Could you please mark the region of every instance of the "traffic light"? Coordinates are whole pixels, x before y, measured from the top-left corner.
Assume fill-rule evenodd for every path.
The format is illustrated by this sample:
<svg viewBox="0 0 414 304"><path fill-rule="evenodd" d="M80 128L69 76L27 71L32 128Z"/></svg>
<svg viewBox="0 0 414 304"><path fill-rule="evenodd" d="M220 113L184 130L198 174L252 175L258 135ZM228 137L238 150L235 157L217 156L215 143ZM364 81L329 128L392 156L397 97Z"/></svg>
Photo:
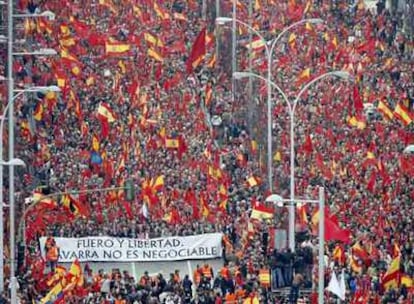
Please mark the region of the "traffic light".
<svg viewBox="0 0 414 304"><path fill-rule="evenodd" d="M126 180L125 184L126 196L126 200L131 202L134 201L135 197L135 191L134 184L132 180Z"/></svg>

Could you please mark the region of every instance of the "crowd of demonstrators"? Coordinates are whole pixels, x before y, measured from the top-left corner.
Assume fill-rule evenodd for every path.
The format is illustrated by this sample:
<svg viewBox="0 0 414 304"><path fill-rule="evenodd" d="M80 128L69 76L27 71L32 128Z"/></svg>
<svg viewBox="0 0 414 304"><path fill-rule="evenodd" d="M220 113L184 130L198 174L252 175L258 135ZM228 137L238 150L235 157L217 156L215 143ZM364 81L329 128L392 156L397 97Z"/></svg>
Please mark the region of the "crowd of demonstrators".
<svg viewBox="0 0 414 304"><path fill-rule="evenodd" d="M209 66L213 56L206 56L205 64L188 73L186 64L194 41L205 26L212 35L212 20L203 20L201 1L49 1L21 0L16 7L23 11L49 10L56 13L56 19L26 20L17 34L36 46L54 48L60 51L57 57L16 57L13 67L16 87L59 85L61 94L34 94L16 101L17 128L16 155L28 164L29 170L16 184L23 197L40 185L44 185L44 194L119 186L131 179L138 189L134 202L126 202L124 191L96 192L43 201L26 214L26 267L19 269L21 302L42 298L50 288L45 282L55 273L46 267L47 277L40 273L38 236L76 237L98 235L142 238L224 232L226 265L209 279L204 273L181 279L179 275L133 278L129 273L93 274L87 266L84 270L85 283L81 291L66 296L65 303L77 303L82 299L90 303L159 303L162 296L166 303L229 303L238 301L274 303L268 287L260 283L260 270L271 268L276 287L294 284L291 297L296 298L296 290L317 281L314 262L317 240L311 237L314 209L307 205L297 228L309 234L299 244L295 255L287 250L274 250L274 230L286 227L287 213L277 209L274 221L252 221L249 214L256 202L263 202L267 193L261 154L252 144L251 123L237 116L252 101L247 99L248 94L238 94L236 102L231 101L230 53L220 53L216 66ZM413 158L402 153L407 145L414 144L413 123L406 120L413 112L413 42L404 34L402 19L379 6L376 13L366 10L360 0L355 6L341 1L264 1L255 1L254 27L267 32L268 38L301 18L324 18L326 24L301 26L277 48L273 69L274 79L292 99L303 84L317 75L336 69L347 70L356 78L354 84L327 80L308 90L299 103L296 112L296 192L298 196L315 199L319 185L325 186L329 212L343 228L351 231L352 238L349 244L329 242L325 252L327 269L346 268L347 297L356 303L409 301L412 289L402 286L384 291L382 279L392 260L400 255L400 274L412 278L414 270L412 203L414 197ZM288 198L289 164L288 116L282 102L274 105L274 191ZM241 46L237 50L240 70L248 70L248 49ZM259 73L266 70L264 52L256 51L253 68ZM247 20L247 1L238 1L238 17ZM208 118L217 115L223 118L222 127L211 129ZM261 103L264 97L263 83L255 83L255 98ZM129 51L108 50L108 45L128 44ZM223 12L231 11L231 1L222 1ZM213 86L213 99L207 102L209 83ZM228 34L215 39L228 46ZM394 113L397 106L407 112L406 116ZM264 128L264 119L259 119L257 129ZM97 114L105 105L104 119ZM214 48L209 44L206 51L211 53ZM332 271L326 270L326 283ZM7 93L2 83L1 96ZM242 37L248 33L241 28Z"/></svg>

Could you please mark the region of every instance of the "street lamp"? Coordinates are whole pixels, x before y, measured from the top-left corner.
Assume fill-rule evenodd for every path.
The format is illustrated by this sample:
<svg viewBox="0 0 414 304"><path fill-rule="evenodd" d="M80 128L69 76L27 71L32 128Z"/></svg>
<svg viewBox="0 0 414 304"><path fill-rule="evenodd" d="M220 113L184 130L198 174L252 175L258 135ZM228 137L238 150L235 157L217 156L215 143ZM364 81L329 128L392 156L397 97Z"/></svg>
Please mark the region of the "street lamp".
<svg viewBox="0 0 414 304"><path fill-rule="evenodd" d="M318 238L319 236L318 257L318 304L324 304L324 258L325 236L325 218L324 220L325 212L325 201L324 188L319 186L319 200L297 199L294 200L290 199L284 199L280 196L276 194L272 194L266 198L266 202L270 202L278 206L284 206L285 204L291 207L295 208L295 204L300 203L307 203L318 204L319 208L319 231Z"/></svg>
<svg viewBox="0 0 414 304"><path fill-rule="evenodd" d="M269 40L265 39L263 35L258 31L252 27L248 24L238 19L227 17L217 17L216 20L216 24L221 25L231 22L236 22L244 26L257 35L264 44L266 52L267 62L267 83L271 84L272 78L272 58L275 47L282 37L289 31L293 28L305 23L318 24L323 23L323 20L318 18L304 19L296 22L283 29L274 39ZM269 190L271 193L273 189L272 164L272 115L271 95L272 93L270 84L267 87L267 170Z"/></svg>
<svg viewBox="0 0 414 304"><path fill-rule="evenodd" d="M52 12L47 10L40 13L26 14L13 14L13 18L30 18L41 17L45 17L49 19L50 20L54 20L55 18L55 14Z"/></svg>
<svg viewBox="0 0 414 304"><path fill-rule="evenodd" d="M14 1L10 0L7 3L7 81L8 79L7 88L8 93L7 102L0 125L0 164L3 160L3 140L2 140L4 120L8 109L8 129L9 133L8 142L8 156L9 160L12 164L14 160L14 111L13 103L19 95L24 93L25 91L20 92L14 95L13 60L13 55L37 55L41 56L46 55L55 55L57 54L55 50L47 49L26 53L13 53L13 41L14 37L13 28ZM14 217L14 198L15 194L14 183L14 164L9 166L9 190L10 212L10 274L11 300L11 304L17 304L16 283L17 283L14 266L15 262L15 237L14 232L15 228ZM4 245L3 234L3 165L0 165L0 229L1 234L0 245L0 252L3 252ZM4 288L4 262L3 255L0 259L0 292L3 292ZM27 90L29 92L36 91L35 87ZM46 13L46 17L51 15L50 13ZM3 0L1 4L5 4Z"/></svg>
<svg viewBox="0 0 414 304"><path fill-rule="evenodd" d="M12 53L12 55L17 56L33 55L40 56L50 56L57 55L57 51L53 49L49 48L40 48L42 49L32 51L30 52L16 52Z"/></svg>
<svg viewBox="0 0 414 304"><path fill-rule="evenodd" d="M289 114L290 126L290 200L294 202L295 196L295 177L294 173L295 167L294 168L295 152L294 132L295 122L295 113L296 107L301 97L308 88L315 83L323 79L330 77L337 77L346 80L352 80L352 76L348 72L342 71L333 71L318 76L306 84L299 92L292 103L290 102L288 97L278 85L267 78L251 72L237 72L232 75L237 79L248 77L255 77L267 82L268 88L272 86L278 91L287 105ZM295 249L295 210L294 206L289 206L289 247L294 253ZM271 119L268 119L268 129L272 131ZM272 141L271 133L268 133L268 141ZM268 100L268 108L271 107L271 101ZM271 163L268 164L271 173Z"/></svg>
<svg viewBox="0 0 414 304"><path fill-rule="evenodd" d="M14 169L14 166L24 166L25 164L21 159L15 158L12 156L9 161L3 161L3 138L4 122L6 118L6 113L11 109L14 102L18 97L25 93L32 92L40 92L51 91L56 92L60 91L60 88L56 86L39 86L37 87L33 87L22 90L18 90L17 94L13 96L4 109L3 114L0 119L0 252L3 253L4 247L4 242L3 229L4 225L3 220L3 208L4 204L3 199L3 192L4 188L3 183L3 166L8 166L10 171ZM9 197L10 203L10 271L12 295L16 296L16 282L14 266L15 253L15 249L14 204L14 188ZM4 261L3 254L0 258L0 292L3 292L4 288ZM13 115L9 113L9 127L15 128L13 123L10 127L10 121L13 121ZM14 184L14 180L12 180L10 184L10 192ZM9 138L9 148L13 139ZM12 301L12 303L16 303L16 301Z"/></svg>
<svg viewBox="0 0 414 304"><path fill-rule="evenodd" d="M406 147L405 148L403 151L404 154L414 154L414 144L410 144L412 145L409 145Z"/></svg>
<svg viewBox="0 0 414 304"><path fill-rule="evenodd" d="M14 92L22 93L35 92L60 92L61 90L58 86L54 85L50 85L52 86L40 86L30 87L26 89L15 89ZM18 95L17 94L14 98L18 97Z"/></svg>
<svg viewBox="0 0 414 304"><path fill-rule="evenodd" d="M26 165L26 164L22 159L18 158L13 158L12 160L8 161L2 161L0 162L0 166L21 166L25 167Z"/></svg>

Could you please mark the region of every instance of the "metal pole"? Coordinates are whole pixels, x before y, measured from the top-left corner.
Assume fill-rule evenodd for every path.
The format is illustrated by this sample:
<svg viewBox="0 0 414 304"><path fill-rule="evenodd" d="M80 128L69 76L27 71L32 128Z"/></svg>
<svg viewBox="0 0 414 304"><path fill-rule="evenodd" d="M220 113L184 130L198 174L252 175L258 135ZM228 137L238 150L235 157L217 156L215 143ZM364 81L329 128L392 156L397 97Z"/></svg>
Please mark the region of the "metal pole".
<svg viewBox="0 0 414 304"><path fill-rule="evenodd" d="M207 19L207 5L206 1L208 0L203 0L202 3L202 18L205 23Z"/></svg>
<svg viewBox="0 0 414 304"><path fill-rule="evenodd" d="M10 160L14 158L14 124L13 87L14 87L13 80L13 24L13 0L8 0L8 56L7 60L8 70L8 94L9 112L8 118L9 136L8 140L9 146L9 158ZM10 246L10 278L11 300L11 304L17 304L17 283L15 275L15 206L14 197L15 193L14 188L14 167L9 165L9 212Z"/></svg>
<svg viewBox="0 0 414 304"><path fill-rule="evenodd" d="M4 217L3 209L4 205L3 200L3 189L4 191L3 182L3 165L0 165L0 256L1 254L0 261L0 292L1 294L4 290L4 227L3 223ZM3 162L3 137L1 133L0 136L0 162ZM4 122L4 118L6 114L4 110L2 119Z"/></svg>
<svg viewBox="0 0 414 304"><path fill-rule="evenodd" d="M267 69L268 67L267 76L267 158L268 180L269 190L271 194L273 192L272 169L272 102L271 98L272 90L271 86L272 82L271 76L272 78L271 70L272 56L268 51L267 56L268 56Z"/></svg>
<svg viewBox="0 0 414 304"><path fill-rule="evenodd" d="M233 0L232 24L232 75L237 71L236 56L236 46L237 40L236 33L237 28L236 18L237 20L236 11L236 1L238 0ZM234 108L235 99L236 85L236 80L233 76L232 79L232 102Z"/></svg>
<svg viewBox="0 0 414 304"><path fill-rule="evenodd" d="M216 55L216 72L219 65L219 54L220 46L221 32L220 27L215 26L216 37L215 41L216 45L215 49ZM220 4L220 0L216 0L216 18L220 17L221 15Z"/></svg>
<svg viewBox="0 0 414 304"><path fill-rule="evenodd" d="M4 166L0 165L0 256L1 254L0 261L0 292L1 294L4 290L4 239L3 216L4 218L3 209L4 206L3 201L3 167ZM3 159L3 137L1 134L0 139L0 160L2 163Z"/></svg>
<svg viewBox="0 0 414 304"><path fill-rule="evenodd" d="M248 91L249 103L252 102L253 96L253 79L250 75L248 85ZM252 27L253 27L253 5L252 0L249 0L249 5L248 9L249 17L249 26ZM250 48L249 57L249 72L252 72L252 67L253 55L252 48ZM249 30L249 45L252 46L252 38L253 34L252 31Z"/></svg>
<svg viewBox="0 0 414 304"><path fill-rule="evenodd" d="M1 230L0 237L0 252L1 256L0 261L0 292L4 292L4 216L3 209L4 205L3 198L3 192L4 188L3 181L3 174L4 166L0 164L0 232ZM14 96L12 95L10 101L8 97L8 104L4 107L3 111L3 115L0 120L0 162L3 162L3 141L4 123L6 116L5 116L8 110L18 96L24 93L23 91ZM9 91L13 94L13 90Z"/></svg>
<svg viewBox="0 0 414 304"><path fill-rule="evenodd" d="M294 136L295 137L294 131L295 123L295 116L294 111L289 108L290 126L290 200L293 202L295 198L295 142ZM295 206L292 204L289 208L289 247L294 253L295 249Z"/></svg>
<svg viewBox="0 0 414 304"><path fill-rule="evenodd" d="M319 187L319 241L318 260L319 264L318 269L318 304L324 304L324 256L325 238L324 233L325 228L324 224L325 220L325 206L324 187Z"/></svg>

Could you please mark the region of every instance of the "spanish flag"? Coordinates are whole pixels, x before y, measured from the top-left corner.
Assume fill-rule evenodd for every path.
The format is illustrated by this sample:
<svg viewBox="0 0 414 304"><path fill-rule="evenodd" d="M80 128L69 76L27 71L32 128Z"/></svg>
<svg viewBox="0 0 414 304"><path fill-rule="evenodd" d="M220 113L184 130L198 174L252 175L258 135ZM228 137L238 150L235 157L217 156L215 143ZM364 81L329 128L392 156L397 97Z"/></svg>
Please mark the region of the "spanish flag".
<svg viewBox="0 0 414 304"><path fill-rule="evenodd" d="M92 149L97 152L99 151L100 147L100 143L98 137L95 135L93 135L92 138Z"/></svg>
<svg viewBox="0 0 414 304"><path fill-rule="evenodd" d="M215 168L214 166L209 166L208 169L208 175L212 178L216 180L218 180L222 178L222 173L220 168L218 167Z"/></svg>
<svg viewBox="0 0 414 304"><path fill-rule="evenodd" d="M365 262L365 261L369 259L369 256L365 248L363 248L359 242L356 242L351 248L352 254L360 259Z"/></svg>
<svg viewBox="0 0 414 304"><path fill-rule="evenodd" d="M388 269L383 278L382 283L385 290L394 289L398 288L398 287L400 283L400 257L397 257L392 260L390 265L389 265Z"/></svg>
<svg viewBox="0 0 414 304"><path fill-rule="evenodd" d="M188 20L186 16L184 14L175 12L173 15L174 17L174 19L183 21L187 21Z"/></svg>
<svg viewBox="0 0 414 304"><path fill-rule="evenodd" d="M295 49L296 43L296 35L293 33L291 33L288 38L288 43L290 47L290 48Z"/></svg>
<svg viewBox="0 0 414 304"><path fill-rule="evenodd" d="M353 127L357 127L355 128L362 130L366 128L366 122L364 118L363 117L351 116L353 117L348 117L348 124Z"/></svg>
<svg viewBox="0 0 414 304"><path fill-rule="evenodd" d="M276 151L276 152L273 157L273 160L278 162L281 161L282 157L281 153L280 151Z"/></svg>
<svg viewBox="0 0 414 304"><path fill-rule="evenodd" d="M252 219L261 220L272 219L274 215L274 213L273 209L260 204L261 203L256 203L253 207L253 209L250 218Z"/></svg>
<svg viewBox="0 0 414 304"><path fill-rule="evenodd" d="M202 195L200 198L201 207L202 211L202 215L205 219L206 218L209 216L210 212L208 204L206 200Z"/></svg>
<svg viewBox="0 0 414 304"><path fill-rule="evenodd" d="M159 0L155 0L157 1L154 1L153 8L157 15L159 17L163 20L165 20L169 19L170 15L169 17L168 11L167 13L166 10L160 6L159 5L157 2Z"/></svg>
<svg viewBox="0 0 414 304"><path fill-rule="evenodd" d="M405 287L407 288L412 288L414 286L413 282L413 278L406 274L405 274L401 276L401 285L407 286Z"/></svg>
<svg viewBox="0 0 414 304"><path fill-rule="evenodd" d="M70 30L68 26L69 25L63 24L61 24L60 27L60 32L63 37L65 37L69 35L70 35Z"/></svg>
<svg viewBox="0 0 414 304"><path fill-rule="evenodd" d="M179 147L179 140L177 139L171 138L167 138L165 141L165 147L167 148L174 149L178 149Z"/></svg>
<svg viewBox="0 0 414 304"><path fill-rule="evenodd" d="M405 126L408 126L413 120L413 116L409 111L403 104L399 103L398 103L394 110L394 115L403 122Z"/></svg>
<svg viewBox="0 0 414 304"><path fill-rule="evenodd" d="M388 106L385 101L380 100L378 103L377 109L382 113L383 113L386 118L388 118L388 120L392 120L394 116L393 112L391 110Z"/></svg>
<svg viewBox="0 0 414 304"><path fill-rule="evenodd" d="M128 44L116 42L106 42L105 45L105 53L108 55L118 55L123 54L129 51L130 51L130 45Z"/></svg>
<svg viewBox="0 0 414 304"><path fill-rule="evenodd" d="M81 276L82 276L82 269L81 267L78 259L75 259L72 263L70 268L69 270L69 274L78 281Z"/></svg>
<svg viewBox="0 0 414 304"><path fill-rule="evenodd" d="M264 49L265 47L266 42L261 39L262 38L257 38L250 43L246 45L246 48L254 52L256 52Z"/></svg>
<svg viewBox="0 0 414 304"><path fill-rule="evenodd" d="M59 44L63 47L70 47L75 45L76 43L75 39L72 37L66 37L68 38L61 39L59 40Z"/></svg>
<svg viewBox="0 0 414 304"><path fill-rule="evenodd" d="M123 60L119 60L118 62L118 66L120 69L122 74L125 74L126 72L126 66Z"/></svg>
<svg viewBox="0 0 414 304"><path fill-rule="evenodd" d="M73 63L75 63L81 65L81 63L78 58L77 58L73 55L71 55L67 49L62 49L61 52L61 58Z"/></svg>
<svg viewBox="0 0 414 304"><path fill-rule="evenodd" d="M341 265L341 266L344 265L345 261L345 256L343 247L337 244L333 251L332 256L333 261L334 261Z"/></svg>
<svg viewBox="0 0 414 304"><path fill-rule="evenodd" d="M298 215L300 224L307 224L308 222L308 218L307 205L305 204L302 205L297 207Z"/></svg>
<svg viewBox="0 0 414 304"><path fill-rule="evenodd" d="M45 30L50 36L53 32L53 30L51 25L45 20L47 19L39 18L37 24L37 28L38 32L43 33Z"/></svg>
<svg viewBox="0 0 414 304"><path fill-rule="evenodd" d="M46 285L49 286L49 287L54 285L59 282L62 278L66 276L67 272L65 267L58 265L55 268L54 274L46 281Z"/></svg>
<svg viewBox="0 0 414 304"><path fill-rule="evenodd" d="M297 79L297 82L299 85L305 82L309 81L310 77L310 72L311 74L310 68L307 68L301 72L301 75L300 73Z"/></svg>
<svg viewBox="0 0 414 304"><path fill-rule="evenodd" d="M214 53L212 57L209 60L207 64L208 69L209 68L213 68L215 65L217 60L216 53Z"/></svg>
<svg viewBox="0 0 414 304"><path fill-rule="evenodd" d="M254 177L256 176L252 176L248 178L247 179L247 185L252 188L252 187L257 186L259 185L259 181L258 178Z"/></svg>
<svg viewBox="0 0 414 304"><path fill-rule="evenodd" d="M392 252L393 250L392 255L392 257L395 258L401 257L401 251L399 246L398 243L395 242L393 245Z"/></svg>
<svg viewBox="0 0 414 304"><path fill-rule="evenodd" d="M80 68L78 68L80 67L76 65L72 67L71 71L74 76L79 76L81 72Z"/></svg>
<svg viewBox="0 0 414 304"><path fill-rule="evenodd" d="M41 121L42 120L44 111L43 106L41 102L40 101L37 105L35 110L33 114L33 118L37 121Z"/></svg>
<svg viewBox="0 0 414 304"><path fill-rule="evenodd" d="M152 58L156 60L156 61L163 62L164 60L163 56L158 52L152 48L149 48L147 52L147 55Z"/></svg>
<svg viewBox="0 0 414 304"><path fill-rule="evenodd" d="M97 110L99 116L109 122L113 122L116 121L114 112L112 110L106 103L101 103L98 108L98 112Z"/></svg>
<svg viewBox="0 0 414 304"><path fill-rule="evenodd" d="M117 15L118 13L118 11L115 6L112 2L111 0L99 0L99 4L108 8L113 14Z"/></svg>
<svg viewBox="0 0 414 304"><path fill-rule="evenodd" d="M353 271L359 274L362 273L362 267L355 258L352 254L349 257L349 264L352 270Z"/></svg>
<svg viewBox="0 0 414 304"><path fill-rule="evenodd" d="M151 34L147 32L145 34L144 32L144 37L145 41L152 45L152 46L163 47L164 47L164 44L161 39L158 38L158 37Z"/></svg>
<svg viewBox="0 0 414 304"><path fill-rule="evenodd" d="M159 176L153 181L152 186L153 191L157 192L158 191L164 186L164 175L161 175Z"/></svg>
<svg viewBox="0 0 414 304"><path fill-rule="evenodd" d="M258 149L258 145L256 141L255 140L251 140L251 150L253 154L256 154Z"/></svg>
<svg viewBox="0 0 414 304"><path fill-rule="evenodd" d="M57 82L57 86L62 89L66 87L66 83L67 77L62 71L56 71L55 73L55 77Z"/></svg>
<svg viewBox="0 0 414 304"><path fill-rule="evenodd" d="M205 91L205 106L208 107L209 107L210 104L212 100L213 90L212 91L212 86L209 82L206 86Z"/></svg>

